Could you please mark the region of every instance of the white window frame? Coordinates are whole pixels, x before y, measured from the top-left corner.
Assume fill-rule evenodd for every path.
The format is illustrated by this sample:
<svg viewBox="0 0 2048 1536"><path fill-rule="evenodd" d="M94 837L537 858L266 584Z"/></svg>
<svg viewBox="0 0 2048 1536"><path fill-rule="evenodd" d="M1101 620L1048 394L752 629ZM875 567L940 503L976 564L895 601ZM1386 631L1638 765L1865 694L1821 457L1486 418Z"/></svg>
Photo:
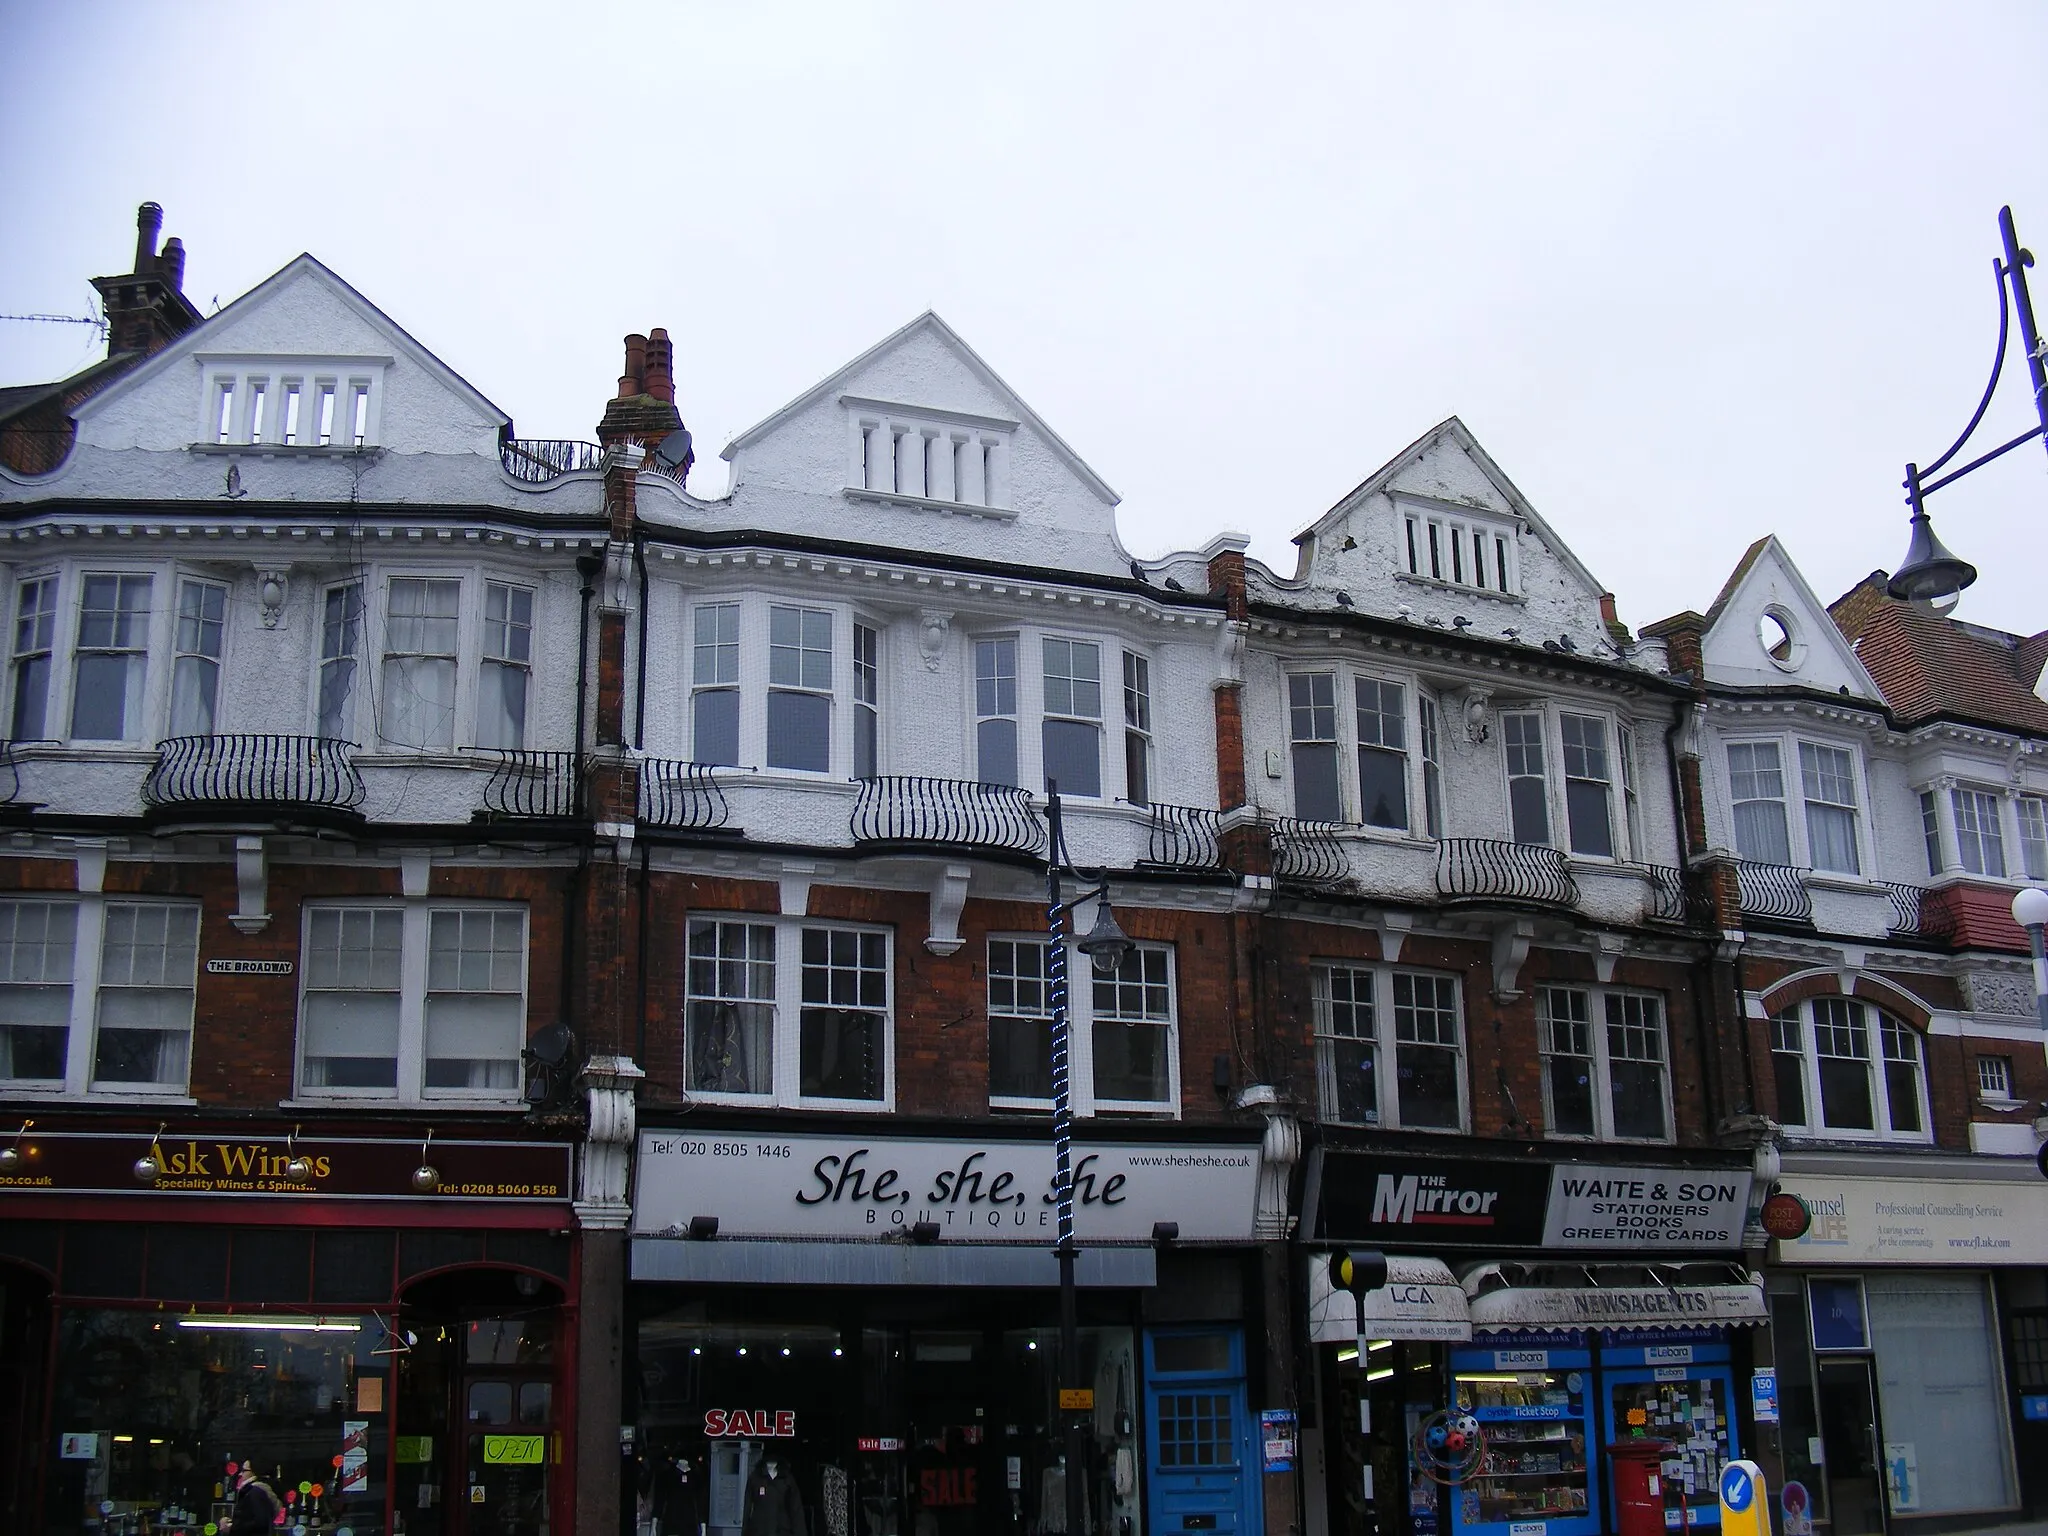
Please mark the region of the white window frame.
<svg viewBox="0 0 2048 1536"><path fill-rule="evenodd" d="M15 740L51 740L52 704L59 690L57 680L61 650L58 640L58 628L63 611L63 585L61 568L27 568L16 573L9 614L11 618L7 702L8 737ZM34 736L21 736L23 665L39 661L43 664L39 710L41 728ZM32 615L24 612L25 597L32 589L47 586Z"/></svg>
<svg viewBox="0 0 2048 1536"><path fill-rule="evenodd" d="M2013 1058L2009 1055L1984 1053L1977 1055L1974 1059L1978 1098L1983 1102L2004 1106L2019 1103L2014 1093Z"/></svg>
<svg viewBox="0 0 2048 1536"><path fill-rule="evenodd" d="M693 1102L760 1108L792 1108L873 1113L894 1112L897 1092L895 1049L898 1000L895 975L896 947L894 930L886 925L813 917L788 917L729 910L693 910L686 913L681 930L683 976L682 1065L684 1088ZM762 999L770 1008L771 1090L765 1093L738 1093L690 1086L692 1039L687 1013L690 999L689 947L692 925L699 922L765 927L773 931L773 999ZM882 937L886 1002L882 1010L882 1094L875 1100L803 1095L801 1091L803 984L803 935L806 930L843 931Z"/></svg>
<svg viewBox="0 0 2048 1536"><path fill-rule="evenodd" d="M1140 942L1134 950L1165 954L1170 1015L1165 1024L1168 1076L1167 1099L1163 1102L1108 1099L1095 1092L1095 977L1089 957L1080 952L1073 938L1066 939L1070 1105L1076 1118L1106 1114L1172 1120L1182 1117L1182 1068L1180 1046L1181 995L1179 988L1177 947L1171 943ZM986 944L999 942L1038 947L1043 953L1050 942L1044 934L991 932L984 943L983 1005L992 1014L988 988L993 971ZM1047 1112L1052 1108L1052 1098L991 1094L988 1107L995 1111ZM1004 1017L1043 1018L1051 1029L1050 982L1045 986L1045 1014L1008 1014Z"/></svg>
<svg viewBox="0 0 2048 1536"><path fill-rule="evenodd" d="M62 1079L0 1078L0 1089L10 1099L43 1097L75 1099L188 1103L196 997L197 957L205 942L204 916L199 903L176 899L85 891L56 893L10 892L1 900L75 909L75 923L64 1075ZM160 907L194 911L199 919L190 994L193 1004L186 1016L186 1074L176 1083L98 1082L93 1076L98 1047L99 1015L107 911L110 906Z"/></svg>
<svg viewBox="0 0 2048 1536"><path fill-rule="evenodd" d="M434 912L517 912L525 930L520 1045L523 1051L532 1033L532 914L527 903L465 898L398 898L368 896L307 900L301 909L294 1067L295 1097L301 1101L462 1111L482 1105L522 1105L523 1059L508 1091L425 1087L425 1019L429 977L429 940L431 919ZM315 911L358 910L401 912L400 1003L395 1088L309 1086L306 1081L304 1020L309 967L306 963Z"/></svg>
<svg viewBox="0 0 2048 1536"><path fill-rule="evenodd" d="M1471 1122L1471 1101L1469 1032L1461 979L1456 974L1370 961L1318 959L1311 966L1312 1025L1315 1043L1319 1117L1327 1123L1360 1123L1384 1130L1408 1130L1444 1135L1468 1135ZM1457 1038L1453 1046L1458 1106L1455 1126L1408 1125L1401 1116L1399 1085L1399 1047L1404 1044L1423 1044L1442 1049L1441 1042L1410 1042L1400 1039L1396 1005L1398 977L1426 979L1433 988L1449 981ZM1335 1042L1367 1039L1365 1035L1337 1033L1332 982L1337 971L1351 975L1354 1000L1361 979L1369 986L1377 1120L1353 1122L1336 1120Z"/></svg>
<svg viewBox="0 0 2048 1536"><path fill-rule="evenodd" d="M1621 988L1575 982L1542 983L1538 996L1537 1017L1545 1132L1547 1139L1667 1145L1676 1140L1672 1084L1671 1035L1667 997L1638 988ZM1655 1005L1664 1133L1653 1137L1626 1136L1616 1131L1613 1109L1615 1097L1610 1029L1615 1026L1608 1009L1609 1000ZM1594 1129L1589 1133L1559 1129L1550 1063L1559 1057L1590 1062ZM1553 1007L1558 994L1574 994L1586 1000L1587 1053L1559 1053L1555 1048ZM1635 1027L1625 1019L1622 1027Z"/></svg>
<svg viewBox="0 0 2048 1536"><path fill-rule="evenodd" d="M1285 744L1286 784L1290 813L1302 816L1294 748L1300 745L1334 745L1338 816L1333 824L1365 837L1403 841L1432 841L1451 834L1448 827L1429 829L1429 777L1425 762L1433 762L1437 770L1438 811L1448 817L1444 758L1426 759L1422 704L1425 694L1437 712L1437 748L1442 751L1442 710L1416 674L1378 667L1355 667L1338 661L1291 663L1282 674L1280 726ZM1361 759L1368 750L1400 757L1404 821L1397 827L1365 822ZM1361 740L1359 725L1359 687L1367 683L1401 690L1401 746L1395 748ZM1331 738L1297 738L1294 733L1294 680L1329 677L1334 714Z"/></svg>
<svg viewBox="0 0 2048 1536"><path fill-rule="evenodd" d="M1878 1142L1930 1145L1933 1137L1926 1040L1922 1032L1866 1000L1829 996L1803 1000L1771 1019L1773 1055L1793 1055L1779 1044L1794 1033L1799 1047L1805 1120L1797 1123L1783 1120L1784 1105L1780 1104L1780 1117L1786 1136L1807 1140ZM1820 1057L1815 1028L1819 1004L1846 1004L1861 1011L1864 1024L1865 1072L1875 1129L1827 1125L1821 1092ZM1886 1069L1888 1025L1914 1042L1920 1130L1893 1130ZM1787 1014L1796 1019L1796 1029L1787 1032ZM1829 1060L1859 1059L1830 1054Z"/></svg>
<svg viewBox="0 0 2048 1536"><path fill-rule="evenodd" d="M848 603L823 599L809 593L754 589L736 592L707 588L688 592L683 599L680 649L682 707L677 714L675 756L695 760L695 699L699 693L732 689L738 694L737 764L750 766L758 773L800 783L845 782L855 778L854 714L857 704L853 631L856 624L877 632L878 693L885 690L890 627ZM830 690L771 683L770 610L776 608L821 611L831 616ZM829 744L825 770L768 766L768 697L771 691L800 693L827 699ZM696 682L697 614L703 609L729 605L738 609L738 669L736 682ZM877 768L881 771L882 753L878 696Z"/></svg>
<svg viewBox="0 0 2048 1536"><path fill-rule="evenodd" d="M1962 782L1949 785L1947 795L1954 860L1953 868L1969 877L1988 880L2013 881L2013 862L2009 851L2013 840L2007 835L2004 812L2005 792L1979 784ZM1978 847L1977 859L1983 864L1987 837L1995 838L2000 867L1996 872L1984 868L1972 869L1964 853L1963 796L1970 796L1974 807L1988 806L1990 815L1989 825L1979 827L1974 834Z"/></svg>
<svg viewBox="0 0 2048 1536"><path fill-rule="evenodd" d="M1519 555L1519 525L1516 518L1400 496L1395 498L1399 516L1395 575L1401 579L1481 594L1500 600L1521 601L1523 589ZM1472 566L1477 552L1485 567L1476 573ZM1482 544L1475 551L1475 538Z"/></svg>
<svg viewBox="0 0 2048 1536"><path fill-rule="evenodd" d="M1122 734L1124 765L1124 798L1133 805L1149 806L1155 801L1156 759L1155 706L1152 682L1152 659L1149 653L1126 645L1120 648Z"/></svg>
<svg viewBox="0 0 2048 1536"><path fill-rule="evenodd" d="M2048 881L2048 798L2038 794L2021 792L2013 796L2013 808L2019 835L2017 841L2021 878L2030 882Z"/></svg>
<svg viewBox="0 0 2048 1536"><path fill-rule="evenodd" d="M210 448L292 453L310 450L349 451L381 444L386 375L394 359L368 356L267 356L240 354L201 354L200 420L194 442ZM324 400L333 400L327 441L320 441ZM299 408L294 419L288 403L296 392ZM363 430L359 441L352 430L360 416ZM263 401L259 417L256 409L259 392ZM290 441L286 429L296 425Z"/></svg>
<svg viewBox="0 0 2048 1536"><path fill-rule="evenodd" d="M1765 743L1776 746L1783 793L1780 801L1786 817L1788 865L1828 881L1867 885L1875 879L1876 860L1872 842L1871 792L1867 759L1859 744L1797 729L1783 732L1745 732L1722 735L1718 767L1720 792L1727 819L1728 841L1742 859L1736 839L1735 800L1729 748ZM1821 869L1814 866L1808 816L1803 745L1848 753L1852 766L1852 783L1857 802L1852 808L1856 871Z"/></svg>

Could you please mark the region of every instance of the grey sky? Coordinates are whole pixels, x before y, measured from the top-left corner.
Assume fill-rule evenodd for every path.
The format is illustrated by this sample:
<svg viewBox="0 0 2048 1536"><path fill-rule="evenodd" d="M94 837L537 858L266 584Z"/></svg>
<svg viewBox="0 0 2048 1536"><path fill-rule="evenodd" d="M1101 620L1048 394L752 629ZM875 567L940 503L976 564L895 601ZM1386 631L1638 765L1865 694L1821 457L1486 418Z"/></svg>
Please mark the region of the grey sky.
<svg viewBox="0 0 2048 1536"><path fill-rule="evenodd" d="M700 443L699 492L723 489L722 443L927 306L938 310L1120 491L1125 542L1147 555L1243 528L1257 555L1291 571L1290 537L1409 440L1455 411L1639 624L1709 600L1749 539L1776 530L1825 599L1903 553L1902 462L1939 455L1975 406L1996 337L1991 271L2001 202L2048 262L2048 8L2033 0L1937 5L952 6L58 5L0 0L0 140L11 147L0 234L0 311L87 311L89 275L126 270L136 203L154 197L189 250L188 293L225 303L304 249L326 261L513 415L522 435L587 437L618 372L621 334L664 324L676 339L679 402ZM2021 632L2048 626L2038 592L2048 555L2048 456L2032 445L1934 499L1937 530L1985 573L1959 613ZM0 323L0 383L59 376L98 352L83 329ZM1997 442L2031 421L2017 371L1985 430Z"/></svg>

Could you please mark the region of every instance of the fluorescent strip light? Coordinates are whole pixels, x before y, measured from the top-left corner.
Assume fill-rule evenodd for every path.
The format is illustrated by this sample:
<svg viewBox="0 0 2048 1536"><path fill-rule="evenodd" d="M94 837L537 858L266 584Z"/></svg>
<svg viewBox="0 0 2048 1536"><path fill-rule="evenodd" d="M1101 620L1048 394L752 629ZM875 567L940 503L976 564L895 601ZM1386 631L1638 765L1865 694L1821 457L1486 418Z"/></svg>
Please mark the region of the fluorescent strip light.
<svg viewBox="0 0 2048 1536"><path fill-rule="evenodd" d="M1359 1352L1355 1345L1339 1349L1336 1358L1339 1363L1355 1361L1358 1357Z"/></svg>
<svg viewBox="0 0 2048 1536"><path fill-rule="evenodd" d="M361 1331L360 1322L270 1317L183 1316L178 1319L179 1327L206 1330L275 1332L286 1331L325 1333L357 1333Z"/></svg>
<svg viewBox="0 0 2048 1536"><path fill-rule="evenodd" d="M1368 1372L1365 1379L1369 1382L1376 1381L1391 1377L1396 1373L1389 1367Z"/></svg>
<svg viewBox="0 0 2048 1536"><path fill-rule="evenodd" d="M1461 1373L1456 1373L1455 1380L1461 1382L1504 1384L1520 1384L1524 1378L1522 1374L1510 1373Z"/></svg>
<svg viewBox="0 0 2048 1536"><path fill-rule="evenodd" d="M1370 1352L1376 1352L1391 1348L1393 1344L1392 1340L1382 1340L1370 1340L1367 1347Z"/></svg>

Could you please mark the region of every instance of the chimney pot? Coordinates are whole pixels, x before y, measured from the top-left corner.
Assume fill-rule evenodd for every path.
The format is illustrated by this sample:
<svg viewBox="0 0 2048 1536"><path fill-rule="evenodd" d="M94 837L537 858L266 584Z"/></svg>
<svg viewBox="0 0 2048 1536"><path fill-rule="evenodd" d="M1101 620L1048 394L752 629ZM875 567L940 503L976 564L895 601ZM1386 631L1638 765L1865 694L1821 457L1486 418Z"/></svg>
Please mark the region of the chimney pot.
<svg viewBox="0 0 2048 1536"><path fill-rule="evenodd" d="M137 216L138 235L133 271L139 274L153 270L156 258L156 239L163 221L163 210L159 204L149 200L139 206Z"/></svg>
<svg viewBox="0 0 2048 1536"><path fill-rule="evenodd" d="M673 373L673 347L665 328L655 328L649 335L647 353L647 366L644 377L646 394L672 405L674 396Z"/></svg>
<svg viewBox="0 0 2048 1536"><path fill-rule="evenodd" d="M186 253L180 238L174 236L166 242L161 255L160 262L161 270L168 284L174 291L181 292L186 258Z"/></svg>
<svg viewBox="0 0 2048 1536"><path fill-rule="evenodd" d="M1603 621L1610 624L1618 622L1615 595L1611 593L1602 593L1599 599L1600 611Z"/></svg>
<svg viewBox="0 0 2048 1536"><path fill-rule="evenodd" d="M647 368L648 338L640 333L630 333L625 338L625 371L620 383L619 398L633 398L645 392L643 382Z"/></svg>

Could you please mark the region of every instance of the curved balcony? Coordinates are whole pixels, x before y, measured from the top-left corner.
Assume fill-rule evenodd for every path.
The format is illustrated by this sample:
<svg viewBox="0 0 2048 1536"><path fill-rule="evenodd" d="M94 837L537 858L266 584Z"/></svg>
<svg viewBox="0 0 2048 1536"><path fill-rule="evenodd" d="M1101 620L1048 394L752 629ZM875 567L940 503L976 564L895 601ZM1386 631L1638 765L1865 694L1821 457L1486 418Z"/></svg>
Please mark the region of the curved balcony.
<svg viewBox="0 0 2048 1536"><path fill-rule="evenodd" d="M715 780L713 766L684 760L644 758L639 762L638 819L647 826L686 831L726 830L731 811L723 790Z"/></svg>
<svg viewBox="0 0 2048 1536"><path fill-rule="evenodd" d="M498 761L483 791L484 810L478 816L526 820L564 820L582 815L585 762L579 753L564 751L540 751L520 749L478 749L493 753Z"/></svg>
<svg viewBox="0 0 2048 1536"><path fill-rule="evenodd" d="M1224 872L1226 868L1220 844L1220 812L1205 808L1155 803L1150 808L1145 864L1158 868L1192 872Z"/></svg>
<svg viewBox="0 0 2048 1536"><path fill-rule="evenodd" d="M1936 898L1935 893L1917 885L1886 881L1884 885L1890 904L1889 933L1895 936L1941 941L1951 938L1954 932L1954 921L1946 906Z"/></svg>
<svg viewBox="0 0 2048 1536"><path fill-rule="evenodd" d="M573 440L504 439L501 443L501 465L514 479L531 484L543 484L571 473L592 472L602 469L603 447L596 443Z"/></svg>
<svg viewBox="0 0 2048 1536"><path fill-rule="evenodd" d="M157 760L143 781L140 795L156 820L202 812L227 819L272 819L268 813L297 811L354 818L365 797L365 786L352 761L354 743L326 738L257 734L224 734L163 739L157 746Z"/></svg>
<svg viewBox="0 0 2048 1536"><path fill-rule="evenodd" d="M1796 867L1738 859L1737 868L1742 915L1749 920L1811 925L1813 920L1811 896L1806 881L1806 871Z"/></svg>
<svg viewBox="0 0 2048 1536"><path fill-rule="evenodd" d="M1436 874L1437 890L1445 899L1471 901L1496 900L1570 909L1578 905L1580 894L1561 850L1546 845L1477 838L1450 838L1439 841Z"/></svg>
<svg viewBox="0 0 2048 1536"><path fill-rule="evenodd" d="M1644 908L1644 917L1651 921L1675 924L1687 924L1692 920L1693 904L1686 871L1679 867L1653 865L1644 866L1648 887Z"/></svg>
<svg viewBox="0 0 2048 1536"><path fill-rule="evenodd" d="M859 780L859 794L850 817L851 834L856 845L885 845L912 848L973 850L1042 857L1046 828L1028 793L1016 787L919 776L883 776Z"/></svg>
<svg viewBox="0 0 2048 1536"><path fill-rule="evenodd" d="M1350 861L1337 836L1337 824L1281 816L1267 823L1273 874L1276 881L1322 889L1336 889L1350 884Z"/></svg>

